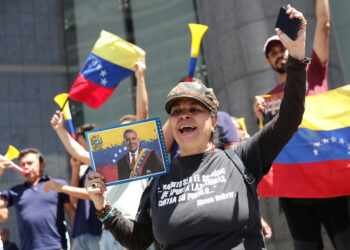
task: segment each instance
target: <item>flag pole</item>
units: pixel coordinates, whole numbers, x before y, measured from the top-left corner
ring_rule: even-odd
[[[69,97],[67,97],[67,98],[63,104],[60,110],[60,112],[62,112],[65,106],[69,100]]]

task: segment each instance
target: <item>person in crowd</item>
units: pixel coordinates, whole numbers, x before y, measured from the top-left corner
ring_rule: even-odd
[[[155,151],[143,148],[140,147],[140,140],[136,132],[131,129],[126,129],[123,134],[124,140],[123,142],[128,151],[118,162],[118,172],[119,180],[127,179],[136,177],[146,175],[162,172],[166,171],[165,170],[161,160]]]
[[[96,216],[96,210],[84,187],[87,176],[92,172],[92,168],[88,165],[81,163],[72,156],[70,161],[72,168],[71,186],[61,184],[53,180],[47,181],[44,185],[44,191],[48,193],[51,189],[57,192],[69,194],[71,200],[76,206],[76,211],[71,232],[71,236],[74,240],[72,250],[87,249],[95,250],[99,248],[99,242],[102,231],[102,227],[101,223]],[[86,140],[84,135],[86,131],[89,131],[100,128],[94,124],[86,124],[77,128],[76,134],[77,142],[86,150],[88,150]],[[82,171],[82,177],[78,176]]]
[[[51,178],[44,174],[45,162],[41,152],[33,148],[28,148],[20,151],[19,160],[19,166],[29,173],[25,176],[26,182],[12,187],[1,192],[0,201],[0,208],[15,206],[17,218],[17,227],[21,243],[21,249],[25,250],[46,249],[67,249],[67,243],[65,234],[66,230],[64,212],[66,210],[69,220],[69,225],[71,225],[73,220],[75,211],[73,206],[70,202],[68,195],[52,191],[46,195],[43,189],[43,184]],[[10,168],[13,163],[3,156],[0,156],[0,176],[3,176],[5,168]],[[64,180],[54,179],[57,182],[65,185],[67,184]]]
[[[236,118],[234,120],[228,113],[221,111],[217,112],[218,121],[215,128],[213,135],[213,142],[216,148],[223,149],[227,149],[231,148],[239,142],[249,138],[249,134],[243,131],[243,129],[238,122]],[[164,137],[165,137],[168,153],[171,153],[171,160],[174,161],[180,154],[180,149],[174,138],[171,134],[168,121],[167,121],[163,127]],[[263,232],[265,238],[268,239],[272,237],[272,232],[271,228],[267,222],[261,217],[262,228]],[[195,77],[192,81],[202,84],[201,80]],[[180,80],[185,81],[188,77],[185,77]]]
[[[288,5],[287,13],[292,18],[302,18],[302,24],[296,41],[290,40],[281,30],[277,30],[283,44],[290,52],[287,68],[288,75],[284,98],[281,107],[282,113],[251,138],[226,151],[216,149],[211,140],[217,121],[218,102],[213,91],[204,85],[193,82],[181,82],[168,94],[164,109],[169,115],[169,127],[181,151],[180,156],[171,163],[169,174],[155,177],[143,193],[136,220],[125,219],[120,212],[109,204],[104,195],[106,189],[102,177],[99,173],[92,173],[85,185],[98,211],[98,216],[106,229],[110,230],[114,237],[126,247],[132,249],[144,249],[156,238],[162,249],[266,249],[261,227],[260,211],[256,188],[263,175],[268,172],[274,159],[299,127],[304,110],[306,75],[305,47],[306,21],[302,14]],[[264,145],[274,145],[269,148]]]
[[[239,119],[233,116],[231,117],[233,124],[234,122],[235,127],[237,128],[240,141],[243,141],[249,138],[250,138],[249,132],[248,134],[245,124],[244,119],[245,118],[241,118]]]
[[[330,198],[280,198],[280,203],[286,217],[289,229],[293,238],[294,246],[295,250],[304,249],[323,249],[323,245],[321,233],[321,224],[323,224],[334,246],[338,249],[350,249],[350,222],[347,203],[347,197],[343,196],[342,197]],[[311,57],[311,61],[307,68],[307,95],[312,95],[322,93],[328,90],[327,80],[329,41],[329,31],[330,17],[328,0],[316,0],[316,26]],[[286,60],[288,59],[288,49],[283,45],[278,37],[272,36],[266,42],[264,48],[267,63],[279,74],[280,82],[275,88],[271,90],[268,94],[276,94],[283,91],[285,85],[285,81],[288,75],[285,69]],[[257,117],[261,117],[265,107],[264,99],[260,97],[256,97],[256,101],[254,105],[254,111]]]
[[[213,141],[216,147],[222,149],[228,149],[239,143],[239,137],[234,125],[231,119],[230,115],[222,111],[218,111],[217,115],[218,119],[217,125],[216,125],[213,137]],[[171,161],[174,161],[180,154],[180,149],[173,136],[169,127],[169,121],[167,120],[162,128],[165,142],[167,150],[171,157]],[[193,78],[193,82],[197,82],[202,83],[201,79]],[[182,77],[180,82],[185,82],[187,79],[187,77]]]
[[[114,186],[108,187],[106,195],[114,207],[121,211],[126,218],[135,219],[141,196],[147,185],[147,179],[125,183]],[[136,67],[135,76],[137,81],[136,90],[136,115],[127,114],[120,118],[120,124],[124,124],[141,120],[148,119],[149,115],[148,110],[148,96],[144,76],[145,76],[146,66],[145,60],[135,63],[135,69]],[[63,114],[59,112],[56,112],[51,119],[51,125],[58,135],[69,154],[78,161],[87,165],[91,166],[89,151],[85,148],[71,138],[68,132],[64,127],[64,121]],[[101,249],[105,249],[116,250],[125,249],[119,242],[115,240],[112,234],[107,230],[102,230],[101,239],[99,243]]]
[[[17,245],[13,242],[10,241],[10,233],[8,229],[6,228],[2,228],[1,227],[0,232],[1,239],[3,243],[3,249],[6,250],[18,250],[18,249]]]
[[[329,21],[330,23],[329,5],[328,0],[316,0],[316,28],[314,36],[312,54],[310,63],[307,68],[307,80],[308,86],[307,91],[307,95],[312,95],[321,93],[328,91],[327,78],[329,44]],[[267,39],[263,49],[266,59],[266,63],[274,70],[278,73],[281,82],[266,94],[275,94],[282,93],[286,82],[287,74],[285,66],[288,58],[288,49],[285,48],[281,42],[278,36],[274,35]],[[260,96],[256,96],[254,106],[253,104],[253,109],[257,117],[259,118],[265,110],[265,102],[264,98]]]

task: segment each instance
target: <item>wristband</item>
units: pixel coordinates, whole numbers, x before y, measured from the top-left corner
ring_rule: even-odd
[[[111,215],[108,215],[110,213],[112,209],[112,205],[108,202],[107,202],[104,208],[102,208],[99,212],[97,209],[96,214],[98,219],[100,220],[105,219],[105,218],[107,215],[109,216],[106,219]]]
[[[309,64],[310,62],[310,58],[306,57],[305,57],[300,60],[302,63]]]
[[[102,219],[99,220],[102,222],[103,222],[110,217],[113,213],[115,209],[113,207],[108,214]]]

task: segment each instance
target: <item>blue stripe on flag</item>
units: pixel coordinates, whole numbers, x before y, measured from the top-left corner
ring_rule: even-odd
[[[83,67],[80,72],[81,75],[88,80],[106,88],[115,88],[121,80],[127,77],[133,73],[133,71],[129,69],[122,67],[108,61],[97,56],[92,53],[91,52]]]
[[[274,162],[277,163],[293,164],[298,163],[308,163],[325,161],[330,160],[343,160],[350,159],[350,127],[349,127],[328,131],[317,131],[304,128],[299,128],[287,145],[283,149]]]
[[[72,121],[71,119],[67,119],[66,122],[67,128],[69,132],[70,135],[75,135],[75,133]]]

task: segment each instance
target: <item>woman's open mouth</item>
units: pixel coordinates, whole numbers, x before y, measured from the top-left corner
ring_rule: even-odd
[[[189,134],[195,131],[196,129],[196,127],[192,126],[182,126],[179,128],[179,132],[183,135]]]

